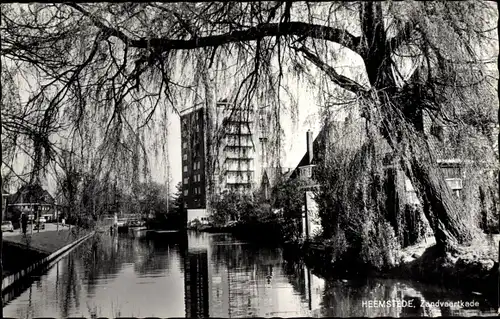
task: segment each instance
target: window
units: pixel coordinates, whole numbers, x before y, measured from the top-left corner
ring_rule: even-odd
[[[184,178],[183,182],[185,183],[183,184],[188,184],[188,178]]]
[[[183,149],[187,148],[187,142],[183,142],[182,147]]]
[[[184,165],[183,170],[183,172],[187,172],[187,165]]]
[[[309,166],[305,166],[307,167],[301,167],[299,171],[300,177],[308,178],[311,177],[312,173],[311,175],[311,167]]]
[[[432,124],[431,128],[430,129],[430,133],[438,139],[438,140],[443,141],[444,139],[444,127],[440,125],[436,124]]]
[[[187,160],[187,154],[184,154],[183,156],[183,160]]]
[[[183,195],[186,196],[188,195],[188,190],[184,190]]]
[[[443,172],[445,176],[445,178],[460,178],[462,177],[461,168],[459,167],[446,167],[448,168],[443,168]]]

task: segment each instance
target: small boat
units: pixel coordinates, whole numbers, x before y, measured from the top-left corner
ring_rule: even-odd
[[[139,226],[140,227],[131,227],[128,229],[129,235],[133,238],[140,238],[145,237],[147,232],[148,232],[147,227],[143,227]]]

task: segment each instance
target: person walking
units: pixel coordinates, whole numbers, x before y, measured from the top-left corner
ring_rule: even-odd
[[[116,234],[118,233],[118,218],[117,213],[114,214],[113,223],[113,233]]]
[[[21,216],[21,224],[22,232],[25,236],[27,232],[28,219],[28,216],[26,214],[22,213]]]

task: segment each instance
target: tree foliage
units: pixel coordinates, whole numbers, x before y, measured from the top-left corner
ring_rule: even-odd
[[[210,217],[212,222],[218,226],[223,226],[232,221],[241,222],[247,224],[252,224],[266,222],[272,216],[271,205],[257,194],[245,193],[234,191],[224,191],[224,192],[216,196],[213,204]]]
[[[490,136],[495,124],[492,79],[498,76],[488,69],[491,48],[496,42],[490,23],[497,14],[493,5],[485,1],[391,2],[259,2],[156,3],[32,4],[2,6],[2,60],[8,68],[14,92],[27,91],[28,99],[3,101],[10,107],[2,107],[2,118],[14,128],[9,131],[29,140],[36,171],[51,159],[54,148],[50,137],[63,130],[66,137],[78,141],[79,147],[97,151],[88,153],[121,178],[131,183],[138,178],[122,171],[147,173],[146,148],[144,137],[165,124],[168,109],[198,101],[207,106],[207,131],[217,131],[212,117],[216,100],[221,96],[231,96],[235,103],[249,108],[256,104],[269,105],[275,120],[275,134],[272,138],[276,160],[280,158],[282,132],[279,119],[285,115],[284,99],[296,81],[304,81],[314,88],[327,122],[332,109],[341,105],[361,114],[366,121],[367,154],[375,189],[380,187],[375,164],[381,158],[380,145],[386,144],[394,154],[397,163],[411,180],[420,199],[427,204],[425,214],[442,248],[470,242],[478,233],[478,229],[460,203],[454,201],[436,165],[435,153],[423,129],[424,114],[436,121],[449,122],[470,128],[473,134]],[[209,148],[207,169],[211,171],[215,149]],[[351,70],[342,68],[344,57],[358,66]]]
[[[288,180],[279,181],[273,189],[273,200],[272,204],[273,208],[277,209],[281,212],[283,232],[285,240],[291,240],[296,241],[302,237],[302,211],[305,204],[305,200],[303,190],[300,188],[306,185],[306,181],[299,179],[290,179]]]

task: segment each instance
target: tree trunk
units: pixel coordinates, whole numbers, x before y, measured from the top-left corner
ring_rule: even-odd
[[[405,166],[405,171],[420,198],[428,204],[428,209],[424,209],[424,213],[429,221],[434,233],[437,245],[446,250],[454,247],[458,244],[465,245],[469,243],[481,234],[472,216],[467,213],[460,204],[460,200],[455,198],[438,169],[433,164],[423,161],[414,154],[410,154],[410,165]],[[423,151],[420,155],[425,155]]]
[[[401,163],[404,171],[411,181],[423,204],[430,206],[425,211],[436,238],[436,244],[445,249],[449,249],[458,244],[466,244],[481,233],[475,224],[460,205],[457,199],[453,198],[451,192],[438,168],[423,133],[422,111],[424,107],[421,103],[422,92],[418,83],[418,72],[413,75],[409,82],[416,85],[404,87],[404,92],[396,84],[391,67],[391,52],[387,44],[387,35],[385,30],[382,6],[381,2],[364,2],[361,6],[360,17],[362,33],[361,50],[367,73],[372,88],[370,96],[365,95],[362,113],[371,124],[377,125],[379,131],[395,153],[399,153]],[[405,148],[406,143],[411,146],[410,151]],[[414,145],[416,141],[419,145]]]
[[[425,215],[430,224],[436,239],[436,244],[444,250],[451,250],[459,244],[466,245],[482,234],[470,214],[465,211],[461,201],[453,196],[439,168],[425,137],[413,123],[413,121],[400,114],[396,115],[394,109],[387,105],[397,100],[387,96],[383,97],[376,94],[371,98],[377,100],[365,106],[365,113],[369,122],[377,123],[380,132],[391,148],[399,158],[403,171],[410,180],[419,198],[424,206],[428,205],[429,209],[425,209]]]
[[[0,277],[3,282],[3,233],[0,227]],[[3,295],[0,291],[0,318],[3,318]],[[3,203],[3,176],[0,175],[0,188],[2,192],[2,205]],[[3,208],[2,210],[2,214],[0,214],[0,226],[3,220]],[[1,155],[2,148],[0,145],[0,153]]]

